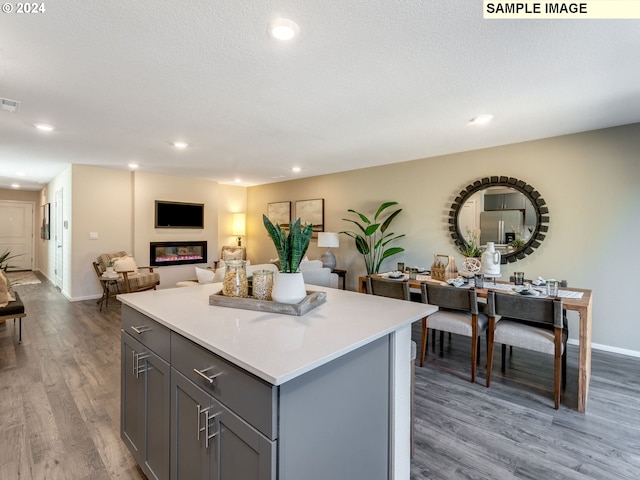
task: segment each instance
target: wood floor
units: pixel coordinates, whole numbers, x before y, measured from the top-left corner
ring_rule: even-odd
[[[516,349],[503,375],[499,359],[494,367],[491,389],[484,388],[485,344],[476,385],[469,382],[469,339],[455,336],[449,341],[446,336],[443,356],[430,350],[425,367],[416,367],[416,447],[410,479],[640,479],[640,359],[594,351],[587,415],[577,414],[577,348],[570,347],[568,361],[568,383],[559,412],[553,409],[551,358]],[[17,286],[29,314],[23,321],[23,344],[17,345],[17,325],[10,321],[0,325],[0,479],[23,479],[32,480],[145,479],[119,437],[120,365],[119,303],[113,300],[100,313],[94,301],[69,303],[50,283]],[[414,339],[421,334],[416,326]]]

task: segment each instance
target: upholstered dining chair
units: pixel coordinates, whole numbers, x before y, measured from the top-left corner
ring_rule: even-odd
[[[562,377],[566,377],[566,349],[567,333],[564,327],[564,320],[562,299],[556,298],[544,298],[528,297],[496,292],[488,292],[487,309],[489,316],[489,340],[487,360],[486,386],[490,386],[491,373],[493,358],[494,344],[499,343],[548,354],[554,355],[554,408],[558,410],[560,401],[560,388]],[[496,317],[501,317],[498,322]]]
[[[488,319],[486,315],[479,312],[477,293],[474,289],[461,289],[451,286],[444,286],[426,283],[421,283],[422,302],[440,307],[438,311],[422,320],[422,340],[420,365],[424,365],[424,357],[426,353],[428,328],[441,331],[440,346],[442,352],[443,335],[445,331],[451,333],[467,336],[471,338],[471,382],[475,382],[476,372],[476,366],[479,362],[480,336],[486,331],[488,324]]]
[[[380,296],[397,299],[411,301],[409,282],[405,280],[391,280],[369,275],[367,278],[367,293]],[[414,416],[415,362],[417,345],[412,340],[411,351],[411,419],[410,433],[411,457],[413,457],[414,449]]]

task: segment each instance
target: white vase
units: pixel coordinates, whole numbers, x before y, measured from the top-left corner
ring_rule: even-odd
[[[501,255],[499,251],[495,250],[495,246],[494,242],[487,242],[487,248],[482,255],[481,260],[481,273],[484,273],[486,275],[500,275]]]
[[[305,298],[307,294],[304,283],[304,279],[301,273],[286,273],[278,272],[274,278],[274,282],[271,296],[274,301],[289,304],[296,304]]]

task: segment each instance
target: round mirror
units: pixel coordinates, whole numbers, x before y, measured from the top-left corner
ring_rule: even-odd
[[[459,193],[451,207],[449,215],[449,230],[455,243],[461,251],[467,250],[476,243],[483,247],[488,242],[494,242],[496,247],[502,254],[502,263],[514,262],[532,253],[545,237],[548,230],[548,209],[545,205],[545,201],[533,187],[520,180],[510,177],[500,177],[496,176],[483,178],[474,182]]]

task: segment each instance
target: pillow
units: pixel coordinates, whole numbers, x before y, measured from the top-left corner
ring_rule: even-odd
[[[114,268],[116,272],[128,271],[126,272],[133,271],[134,273],[138,273],[138,268],[134,258],[130,256],[126,256],[115,259],[114,264]]]
[[[0,285],[9,285],[8,279],[6,277],[3,270],[0,270]]]
[[[237,260],[243,260],[244,254],[244,250],[240,249],[238,249],[232,252],[228,250],[223,250],[222,253],[222,260],[224,261]]]
[[[214,271],[210,269],[205,269],[197,267],[195,267],[198,283],[213,283],[214,275]]]
[[[215,270],[215,273],[212,281],[215,283],[223,282],[226,271],[226,267],[220,267]]]

